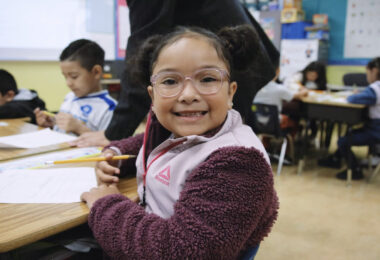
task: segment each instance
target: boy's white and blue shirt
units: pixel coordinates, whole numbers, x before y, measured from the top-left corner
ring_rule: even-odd
[[[60,108],[59,112],[69,113],[75,118],[85,123],[87,127],[93,131],[100,131],[105,130],[108,126],[110,122],[115,108],[118,102],[110,96],[107,90],[102,91],[96,92],[83,97],[76,97],[73,92],[68,93],[65,98]],[[62,131],[55,126],[54,130]]]

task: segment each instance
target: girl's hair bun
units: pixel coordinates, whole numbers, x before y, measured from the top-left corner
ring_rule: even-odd
[[[133,83],[146,87],[146,86],[150,85],[150,75],[151,71],[149,69],[151,65],[152,57],[157,45],[160,43],[163,36],[161,35],[153,35],[145,40],[142,44],[138,52],[134,56],[130,58],[126,65],[127,65],[128,74],[132,77],[131,79]]]
[[[232,67],[237,70],[243,70],[248,67],[251,63],[255,62],[255,58],[258,56],[260,49],[260,42],[257,34],[251,25],[240,25],[235,27],[226,27],[221,29],[218,34],[223,44],[229,51],[233,59]]]

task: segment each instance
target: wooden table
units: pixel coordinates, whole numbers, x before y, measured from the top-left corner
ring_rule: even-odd
[[[8,148],[4,148],[0,149],[0,161],[2,161],[27,156],[33,155],[41,153],[70,148],[70,145],[67,143],[58,144],[52,145],[36,148],[30,149]],[[35,131],[42,129],[36,125],[28,123],[23,119],[9,119],[5,120],[0,120],[0,121],[9,125],[4,126],[0,126],[0,136],[5,136],[30,132]]]
[[[325,93],[318,93],[318,94],[306,97],[302,99],[304,115],[307,120],[322,120],[334,122],[347,124],[347,133],[349,145],[348,146],[349,150],[351,146],[350,144],[352,129],[353,125],[361,123],[365,121],[368,115],[366,106],[361,104],[353,104],[346,102],[335,102],[332,100],[325,100],[321,101],[318,97],[322,95],[326,96],[331,94]],[[298,166],[298,175],[302,172],[305,162],[304,158],[306,153],[308,140],[307,130],[306,128],[305,140],[304,140],[302,157],[299,161]],[[347,183],[349,185],[351,184],[352,174],[350,166],[350,160],[348,160]]]
[[[86,223],[89,211],[87,207],[84,203],[78,202],[79,203],[57,204],[0,204],[0,253],[6,252],[61,232],[80,225]],[[0,127],[0,135],[7,135],[28,132],[38,130],[37,126],[26,123],[21,120],[0,120],[0,121],[9,123],[9,127]],[[119,187],[120,190],[126,197],[133,198],[137,196],[137,184],[135,178],[120,180]],[[76,164],[75,167],[88,166],[92,166],[87,163],[80,164]],[[22,156],[31,155],[26,151],[22,151]],[[57,167],[72,167],[75,165],[66,165],[64,166],[54,166]],[[18,152],[15,157],[19,157]],[[19,150],[28,150],[26,149],[16,149]]]

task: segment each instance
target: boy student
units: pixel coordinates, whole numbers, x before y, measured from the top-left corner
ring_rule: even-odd
[[[103,71],[104,58],[105,54],[103,49],[95,42],[85,39],[79,39],[69,44],[62,52],[60,56],[60,65],[62,73],[65,78],[67,86],[72,90],[67,94],[61,107],[58,114],[53,116],[38,108],[33,112],[35,112],[38,125],[46,127],[54,127],[55,130],[73,133],[79,135],[86,132],[104,130],[106,129],[112,117],[113,111],[117,103],[109,94],[107,90],[102,90],[100,82]]]
[[[45,109],[45,105],[44,101],[39,98],[36,91],[32,90],[24,89],[18,89],[17,84],[13,76],[7,71],[3,69],[0,69],[0,119],[17,118],[26,117],[30,117],[32,123],[36,123],[36,119],[33,110],[38,107]]]
[[[276,105],[277,106],[280,117],[281,128],[286,128],[290,126],[295,126],[297,123],[285,115],[281,114],[282,109],[282,105],[283,101],[288,102],[292,100],[298,100],[308,95],[308,90],[305,88],[301,88],[295,91],[293,91],[283,85],[276,82],[279,74],[279,67],[277,66],[275,78],[266,85],[261,89],[259,90],[254,99],[254,103],[260,103],[272,105]],[[293,121],[293,123],[290,122]]]

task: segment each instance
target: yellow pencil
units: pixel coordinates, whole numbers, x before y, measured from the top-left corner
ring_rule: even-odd
[[[46,115],[51,117],[55,117],[55,114],[47,111],[45,110],[43,111],[42,112]]]
[[[70,163],[89,162],[104,161],[107,159],[104,157],[94,157],[92,158],[84,158],[72,159],[53,161],[46,161],[45,163],[46,165],[61,164]],[[118,156],[114,156],[110,159],[113,160],[120,160],[132,158],[137,157],[134,155],[122,155]]]

